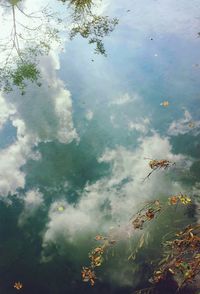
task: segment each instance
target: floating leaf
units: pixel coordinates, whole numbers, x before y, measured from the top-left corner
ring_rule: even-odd
[[[149,220],[153,219],[155,215],[153,210],[152,209],[148,209],[148,212],[147,210],[146,215]]]
[[[182,204],[187,205],[187,204],[191,204],[192,201],[191,198],[186,195],[181,194],[178,196]]]
[[[172,197],[168,198],[169,200],[169,204],[172,205],[176,205],[179,200],[180,199],[176,196],[170,196]]]
[[[82,278],[83,282],[90,282],[91,286],[94,286],[95,282],[96,276],[93,270],[89,267],[83,267],[82,270],[81,275],[82,273]]]
[[[145,221],[144,217],[139,216],[137,217],[132,221],[132,226],[133,224],[134,229],[143,229],[143,225]]]
[[[18,281],[19,282],[15,282],[13,287],[18,290],[21,290],[23,288],[23,284],[22,283]]]
[[[167,101],[163,101],[160,105],[164,107],[168,107],[169,106],[169,102],[166,100]]]
[[[96,235],[95,238],[96,241],[104,240],[108,240],[106,239],[108,238],[101,235]]]
[[[65,206],[60,206],[56,209],[60,212],[63,212],[65,208],[63,207]]]

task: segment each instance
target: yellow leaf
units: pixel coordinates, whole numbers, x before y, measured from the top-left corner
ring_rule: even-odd
[[[169,102],[167,101],[163,101],[160,105],[164,107],[168,107],[169,106]]]

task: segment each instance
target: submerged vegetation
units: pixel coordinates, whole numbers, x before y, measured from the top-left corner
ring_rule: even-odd
[[[170,272],[173,276],[177,283],[179,289],[190,283],[192,283],[200,272],[200,225],[193,224],[188,226],[182,231],[177,233],[172,240],[165,241],[163,245],[164,247],[164,257],[159,264],[159,268],[154,273],[153,278],[153,282],[156,283],[166,278],[167,273]]]

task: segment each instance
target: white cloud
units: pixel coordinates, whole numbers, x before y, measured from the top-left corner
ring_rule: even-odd
[[[22,1],[19,1],[18,5],[14,6],[15,12],[15,16],[16,22],[15,22],[20,50],[22,50],[28,46],[32,47],[36,45],[41,46],[40,41],[45,42],[49,45],[55,49],[54,46],[58,46],[58,43],[52,35],[50,40],[49,36],[49,27],[53,33],[53,29],[57,29],[63,31],[66,24],[65,20],[59,24],[56,20],[57,14],[60,11],[60,18],[62,18],[64,14],[62,12],[64,11],[59,9],[60,5],[52,0],[47,1],[45,0],[37,1],[39,0],[30,1],[32,0],[26,0]],[[8,56],[12,62],[12,58],[18,56],[17,49],[16,51],[15,46],[11,51],[12,45],[12,41],[14,40],[13,27],[13,20],[12,7],[6,0],[7,4],[6,6],[0,5],[0,26],[5,28],[1,33],[1,45],[5,45],[1,51],[0,59],[3,66]],[[61,42],[66,39],[63,35]],[[49,17],[51,13],[52,17]],[[24,12],[22,14],[21,10]]]
[[[77,238],[77,234],[83,234],[87,231],[96,230],[96,232],[104,230],[107,231],[109,227],[119,221],[122,223],[127,223],[130,217],[136,209],[139,203],[145,200],[154,199],[163,195],[167,196],[181,191],[181,185],[165,176],[167,170],[157,172],[151,176],[151,179],[143,183],[141,182],[149,172],[150,168],[144,157],[161,158],[165,158],[178,163],[186,158],[180,154],[176,155],[172,154],[171,146],[167,138],[162,138],[156,133],[152,136],[141,139],[139,147],[133,151],[128,150],[124,147],[120,146],[112,150],[107,149],[98,162],[108,162],[111,166],[111,171],[110,175],[99,180],[92,184],[87,184],[83,191],[79,202],[75,205],[66,204],[65,210],[60,214],[54,209],[58,202],[55,202],[49,212],[49,222],[47,225],[47,229],[44,235],[44,247],[49,241],[56,242],[57,238],[61,236],[72,241]],[[107,220],[106,216],[109,216],[110,221]]]
[[[92,120],[92,119],[94,115],[94,113],[90,110],[89,109],[86,113],[86,118],[88,121]]]
[[[17,138],[16,142],[11,145],[7,148],[0,151],[0,195],[5,196],[9,194],[9,193],[14,194],[18,188],[24,188],[25,182],[25,174],[21,171],[21,167],[25,164],[28,158],[38,159],[37,153],[32,152],[32,148],[35,143],[35,138],[31,137],[30,135],[26,134],[26,130],[25,125],[23,121],[18,119],[13,120],[13,124],[17,129]]]
[[[73,126],[72,115],[72,103],[70,93],[69,91],[65,89],[62,81],[58,79],[55,73],[55,68],[57,61],[51,56],[42,59],[43,83],[41,88],[31,84],[27,85],[26,94],[22,96],[16,91],[1,97],[0,103],[5,111],[5,115],[2,119],[3,124],[8,117],[17,129],[17,141],[5,149],[0,151],[0,158],[1,162],[0,171],[0,194],[4,196],[9,193],[14,194],[18,188],[24,188],[25,182],[25,174],[21,170],[22,167],[30,157],[34,156],[34,159],[38,159],[38,154],[32,152],[32,148],[40,142],[44,142],[56,140],[62,143],[68,143],[75,139],[78,140],[78,136]]]
[[[26,210],[34,210],[40,206],[43,202],[43,197],[42,193],[41,193],[37,190],[31,190],[27,192],[24,198],[24,205]]]
[[[49,56],[44,56],[40,58],[39,66],[42,74],[42,88],[27,82],[26,95],[18,97],[20,92],[16,91],[4,97],[0,97],[0,128],[11,115],[11,110],[16,113],[15,118],[18,118],[24,122],[28,133],[35,137],[37,141],[46,141],[57,140],[62,143],[66,143],[70,142],[74,139],[79,139],[74,128],[73,129],[72,114],[72,103],[70,93],[69,91],[65,89],[64,83],[57,77],[56,72],[60,67],[59,56],[60,44],[54,42]],[[37,16],[41,16],[41,18],[28,18],[16,8],[16,18],[17,22],[29,27],[35,27],[43,23],[42,12],[43,8],[46,7],[46,0],[39,1],[37,0],[33,1],[27,0],[22,3],[24,11],[28,14],[33,13],[37,10]],[[13,29],[11,8],[7,9],[6,16],[4,9],[0,7],[1,20],[6,29],[2,32],[6,35]],[[58,11],[62,14],[63,9],[59,10],[62,5],[51,0],[48,4],[48,9],[50,9],[50,5],[51,3],[54,13]],[[22,33],[23,36],[26,40],[26,33],[23,26],[22,28],[18,23],[18,34]],[[20,48],[22,48],[27,42],[20,38]],[[52,24],[52,28],[57,28],[54,23],[54,18],[51,18]],[[61,37],[61,43],[65,41],[64,35]],[[38,33],[44,34],[41,28]],[[30,34],[30,30],[28,30],[28,34]],[[1,57],[3,58],[2,52]]]
[[[16,113],[16,117],[23,121],[26,127],[26,131],[33,136],[37,142],[42,141],[48,141],[57,140],[62,143],[68,143],[75,139],[79,139],[73,126],[72,115],[72,102],[70,93],[64,86],[63,82],[56,76],[56,69],[58,60],[57,56],[50,56],[42,58],[40,66],[42,73],[42,86],[40,87],[32,83],[28,83],[25,95],[21,95],[16,91],[5,96],[5,101],[13,106]]]
[[[119,0],[111,1],[109,3],[109,9],[107,12],[109,15],[109,12],[116,16],[120,11],[122,16],[120,20],[120,25],[125,27],[126,31],[134,30],[134,32],[144,32],[145,36],[150,35],[153,33],[159,34],[163,33],[180,34],[181,32],[181,37],[194,39],[194,37],[199,30],[199,17],[198,12],[200,8],[199,0],[188,1],[186,0],[179,1],[169,0],[161,1],[163,0],[142,0],[135,2],[129,0],[125,0],[122,2]],[[132,10],[128,13],[126,12],[127,8],[128,9]]]
[[[64,236],[68,241],[72,241],[72,239],[76,235],[78,235],[84,233],[84,230],[89,228],[87,227],[92,225],[91,224],[91,220],[90,216],[85,213],[85,212],[78,209],[73,205],[69,205],[67,202],[63,201],[55,201],[52,205],[49,212],[49,222],[47,228],[47,230],[44,237],[44,243],[49,242],[47,241],[55,240],[61,236]],[[58,211],[60,206],[64,208],[64,210],[62,211]]]
[[[132,131],[133,130],[135,130],[141,133],[146,134],[148,132],[149,128],[150,120],[147,118],[143,118],[145,119],[141,119],[135,122],[131,121],[128,124],[128,129]]]
[[[57,77],[56,72],[60,67],[59,56],[59,44],[52,44],[53,46],[50,55],[45,57],[41,57],[39,64],[42,75],[42,85],[40,88],[31,83],[27,83],[26,94],[22,96],[17,90],[7,95],[0,95],[0,129],[9,118],[12,123],[17,129],[17,141],[5,149],[0,151],[0,158],[1,162],[0,169],[0,195],[5,196],[9,193],[14,194],[18,188],[24,188],[25,184],[25,175],[21,169],[28,159],[34,156],[34,159],[38,159],[38,154],[32,152],[32,148],[40,142],[45,142],[57,140],[62,143],[69,143],[73,140],[79,139],[73,125],[72,114],[72,102],[70,92],[65,87],[63,82]],[[4,10],[0,7],[0,22],[6,28],[3,32],[2,38],[7,36],[10,32],[12,28],[12,20],[11,9]],[[41,11],[42,7],[46,6],[46,0],[38,1],[40,0],[33,1],[27,0],[23,3],[26,14],[28,14],[34,11]],[[34,27],[43,22],[43,19],[38,20],[32,19],[32,21],[16,9],[16,20],[30,27]],[[62,13],[63,9],[59,10],[62,5],[55,5],[55,2],[51,0],[51,4],[53,8],[54,12],[59,11]],[[25,38],[25,32],[20,32],[21,27],[18,24],[18,34],[22,33]],[[24,45],[23,40],[19,47],[23,48]],[[1,58],[5,57],[1,53]],[[62,38],[62,41],[66,40]]]
[[[72,104],[69,91],[65,90],[66,89],[61,88],[58,95],[54,98],[55,100],[55,108],[56,114],[58,121],[58,125],[57,138],[59,142],[64,143],[68,143],[74,140],[74,139],[78,139],[78,136],[75,129],[74,128],[72,118]]]
[[[1,130],[5,122],[6,122],[10,115],[14,114],[15,111],[14,110],[12,107],[12,105],[9,105],[7,104],[1,94],[0,97],[0,130]]]
[[[112,101],[111,101],[110,105],[117,105],[119,106],[130,103],[137,101],[140,99],[139,95],[137,94],[130,95],[129,93],[124,93],[126,94],[121,95],[118,97],[116,97],[116,99]]]
[[[23,188],[25,184],[25,175],[20,169],[20,168],[26,161],[26,156],[24,155],[23,148],[20,144],[24,144],[21,141],[15,144],[14,144],[5,150],[1,151],[0,154],[1,167],[0,168],[0,190],[1,196],[5,196],[9,193],[13,194],[15,193],[17,188]]]
[[[115,115],[111,114],[110,117],[110,121],[113,127],[116,128],[120,126],[116,123],[116,119]]]
[[[185,134],[189,132],[191,132],[195,135],[198,135],[200,132],[200,121],[195,121],[193,120],[191,114],[190,115],[189,111],[185,110],[184,113],[184,117],[178,120],[172,122],[168,130],[168,134],[172,136],[176,136],[180,134]]]
[[[24,209],[20,216],[18,221],[19,225],[23,225],[24,223],[27,219],[28,218],[34,215],[38,208],[42,206],[44,202],[43,195],[44,194],[40,193],[37,189],[33,190],[29,190],[25,195],[25,197],[23,197],[24,205]]]

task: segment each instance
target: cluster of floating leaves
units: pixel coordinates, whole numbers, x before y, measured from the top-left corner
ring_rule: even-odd
[[[89,253],[90,265],[89,267],[83,267],[82,270],[82,280],[85,282],[89,282],[91,285],[92,287],[95,283],[96,277],[95,270],[94,272],[95,268],[101,266],[103,262],[103,256],[106,251],[116,243],[116,240],[112,239],[111,236],[107,237],[105,237],[101,235],[97,235],[95,238],[96,241],[100,241],[101,243],[102,244],[96,247]]]
[[[164,244],[165,250],[165,255],[164,259],[160,263],[160,268],[154,272],[153,281],[154,283],[158,283],[160,280],[164,279],[169,271],[172,274],[175,280],[178,284],[178,287],[181,288],[187,284],[194,282],[195,278],[200,272],[200,224],[192,226],[192,225],[187,226],[184,230],[178,233],[174,239],[170,241],[166,241]]]
[[[191,198],[186,194],[178,193],[180,194],[170,196],[168,199],[168,202],[162,203],[158,200],[153,201],[149,202],[139,211],[131,217],[130,222],[130,226],[132,230],[128,232],[128,237],[134,234],[135,230],[143,230],[146,223],[148,224],[158,217],[161,213],[165,211],[166,207],[171,207],[175,205],[190,205],[192,202]],[[120,240],[120,236],[114,239],[113,238],[112,234],[107,236],[97,235],[95,238],[96,241],[100,241],[101,245],[94,248],[89,254],[90,263],[89,267],[82,267],[82,280],[85,282],[89,282],[93,287],[97,278],[95,273],[95,269],[101,266],[103,262],[103,257],[106,251]],[[143,233],[139,239],[139,242],[129,256],[128,260],[132,259],[134,260],[138,251],[143,245],[145,241],[145,233]],[[158,282],[164,275],[166,268],[165,266],[163,269],[159,269],[159,271],[156,271],[152,282]],[[171,244],[174,249],[174,244],[178,244],[173,240]],[[190,233],[193,237],[196,241],[196,237],[194,237],[194,233]],[[196,265],[196,263],[192,263],[193,269]],[[173,267],[169,267],[173,271],[174,271]],[[180,246],[181,242],[176,246]],[[172,257],[171,253],[168,257]],[[195,262],[197,262],[196,257],[195,258]],[[200,259],[200,254],[198,255]],[[200,252],[200,245],[199,250]]]
[[[94,270],[90,267],[83,267],[82,270],[82,280],[85,282],[90,282],[91,286],[94,286],[96,277]]]
[[[23,288],[23,284],[22,283],[18,281],[19,282],[15,282],[13,287],[17,290],[21,290]]]
[[[171,196],[169,199],[169,204],[172,205],[178,205],[176,204],[181,203],[185,205],[193,203],[192,202],[192,201],[190,197],[188,197],[185,193],[185,195],[181,193],[180,194]]]
[[[140,211],[132,218],[132,224],[134,229],[138,229],[142,230],[145,223],[149,221],[150,221],[155,218],[155,216],[161,212],[161,204],[159,200],[156,200],[156,201],[149,203]]]
[[[158,200],[153,201],[146,204],[138,213],[131,218],[131,224],[134,230],[143,230],[145,224],[150,222],[156,219],[161,213],[165,211],[168,206],[181,204],[186,205],[192,204],[192,201],[190,197],[185,194],[179,193],[168,198],[169,202],[167,203],[162,203]],[[137,254],[139,250],[143,245],[145,241],[146,235],[148,236],[148,234],[143,233],[139,239],[138,243],[133,252],[132,251],[130,255],[128,258],[129,261],[130,259],[135,260]]]

